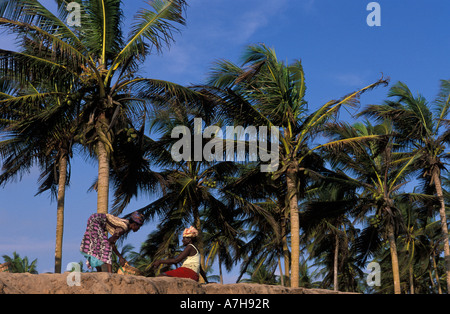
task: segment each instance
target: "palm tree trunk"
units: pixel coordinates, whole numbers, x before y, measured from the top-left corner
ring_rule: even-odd
[[[104,214],[108,213],[109,195],[109,155],[107,151],[103,142],[99,140],[97,145],[98,153],[98,175],[97,198],[97,212],[100,213],[104,213]]]
[[[428,272],[430,280],[431,285],[433,289],[433,291],[436,285],[433,278],[431,269],[429,266],[428,271]]]
[[[67,168],[68,158],[67,154],[62,154],[59,161],[59,176],[58,185],[57,208],[57,215],[56,234],[55,257],[55,273],[61,273],[62,269],[62,251],[63,239],[64,221],[65,189],[67,177]]]
[[[111,133],[109,129],[109,122],[104,112],[98,117],[98,121],[96,123],[96,131],[99,138],[97,141],[98,174],[97,193],[97,213],[108,213],[109,201],[109,186],[110,164],[110,156],[112,144],[112,140]],[[106,146],[109,145],[109,148]]]
[[[413,267],[412,262],[409,266],[409,272],[410,288],[410,294],[415,294],[414,287],[414,280]]]
[[[438,167],[432,174],[432,181],[434,181],[435,186],[437,195],[440,203],[440,212],[441,226],[442,236],[444,247],[444,254],[446,270],[447,286],[447,293],[450,293],[450,250],[448,232],[447,221],[445,209],[445,204],[442,187],[440,177],[440,171]]]
[[[436,283],[438,288],[438,294],[442,294],[442,291],[439,278],[438,269],[436,261],[436,254],[434,249],[432,255],[433,266],[435,274]]]
[[[284,279],[283,271],[282,269],[281,260],[279,256],[278,259],[278,264],[280,275],[280,282],[281,286],[285,286]]]
[[[291,274],[290,279],[291,283],[291,287],[299,287],[299,264],[300,242],[299,222],[298,203],[298,199],[297,186],[298,180],[297,176],[298,168],[295,164],[291,164],[287,170],[287,174],[286,178],[287,184],[287,193],[289,201],[290,214],[291,234]]]
[[[222,264],[220,258],[220,253],[218,256],[219,269],[220,283],[221,284],[223,285],[223,279]]]
[[[197,205],[193,205],[193,209],[194,223],[195,227],[198,231],[197,244],[198,249],[200,253],[201,259],[201,266],[206,272],[205,266],[204,249],[203,240],[203,236],[201,230],[201,222],[199,213]],[[204,279],[200,275],[199,283],[205,283]]]
[[[288,243],[288,239],[287,222],[289,213],[286,212],[284,215],[284,219],[282,220],[281,227],[282,237],[281,242],[282,240],[283,253],[284,265],[285,269],[284,274],[286,280],[285,284],[288,285],[290,280],[290,261]]]
[[[197,229],[199,233],[198,232],[197,242],[197,246],[202,257],[201,258],[202,261],[201,262],[202,267],[205,267],[205,263],[203,251],[204,247],[203,242],[203,236],[201,230],[201,223],[198,207],[195,206],[195,208],[193,208],[194,224],[195,228]]]
[[[338,291],[338,262],[339,244],[339,236],[336,232],[335,239],[335,243],[334,262],[334,291]]]
[[[397,294],[401,294],[400,277],[399,269],[398,256],[395,237],[394,230],[392,224],[389,224],[388,229],[388,237],[390,248],[392,267],[393,276],[394,284],[394,293]]]

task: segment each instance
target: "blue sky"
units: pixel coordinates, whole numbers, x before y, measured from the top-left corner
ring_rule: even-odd
[[[414,93],[420,92],[431,102],[438,92],[439,79],[450,79],[450,0],[377,0],[381,7],[381,27],[369,27],[366,22],[368,0],[191,0],[187,12],[187,24],[175,38],[176,42],[162,54],[149,57],[141,72],[143,76],[167,80],[182,84],[198,84],[204,81],[213,62],[219,59],[227,59],[237,63],[244,48],[250,44],[263,43],[275,49],[280,60],[290,62],[301,58],[305,71],[309,107],[312,111],[331,99],[336,99],[376,81],[383,75],[391,78],[391,86],[398,81],[404,81]],[[12,255],[13,250],[32,259],[38,258],[38,272],[53,272],[56,216],[56,203],[52,203],[48,195],[34,196],[37,190],[38,169],[33,169],[30,174],[0,190],[0,255]],[[96,211],[96,194],[87,191],[96,176],[96,164],[77,157],[72,162],[72,180],[66,196],[65,231],[63,253],[63,269],[69,262],[79,262],[82,258],[78,251],[88,216]],[[389,88],[380,88],[361,97],[362,106],[382,102],[385,98]],[[152,223],[130,236],[126,242],[138,248],[154,227]],[[144,1],[124,0],[124,11],[129,21],[139,7],[145,6]],[[127,208],[126,213],[146,205],[150,198],[143,195]],[[13,49],[13,40],[1,33],[1,49]],[[51,4],[53,0],[44,0],[43,4]],[[349,119],[349,114],[344,114],[344,118]]]

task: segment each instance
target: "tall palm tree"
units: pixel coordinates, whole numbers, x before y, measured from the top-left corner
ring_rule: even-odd
[[[450,142],[450,131],[445,122],[450,109],[450,80],[442,80],[439,94],[434,103],[436,107],[432,110],[424,97],[420,95],[414,96],[406,84],[399,82],[390,89],[389,96],[395,99],[384,104],[370,106],[361,113],[381,119],[387,118],[392,120],[396,131],[400,134],[399,141],[406,144],[417,157],[416,168],[421,173],[419,178],[424,184],[424,189],[433,188],[439,200],[440,206],[439,211],[446,264],[447,288],[450,292],[450,250],[448,234],[448,229],[441,172],[445,169],[444,160],[449,158],[448,146]]]
[[[243,220],[238,218],[240,214],[238,209],[223,211],[216,210],[215,208],[207,208],[203,213],[203,231],[205,235],[203,239],[206,247],[205,252],[205,269],[209,269],[217,259],[219,270],[219,282],[223,285],[223,265],[227,271],[231,271],[233,266],[237,263],[240,258],[242,249],[245,245],[243,238]],[[224,224],[230,224],[235,233],[231,234],[222,232]]]
[[[288,65],[278,60],[275,51],[262,44],[248,47],[244,55],[244,60],[242,68],[228,61],[220,61],[213,70],[208,86],[204,87],[221,106],[221,112],[225,114],[223,119],[232,125],[277,127],[280,131],[279,142],[273,145],[279,145],[279,170],[272,169],[274,177],[284,177],[289,202],[291,234],[291,286],[297,287],[299,280],[299,257],[300,238],[298,206],[299,196],[299,188],[303,183],[300,178],[305,177],[307,167],[304,163],[305,159],[322,146],[310,148],[311,140],[319,133],[321,128],[327,120],[336,115],[341,107],[347,105],[354,105],[361,94],[381,84],[387,84],[386,80],[382,79],[377,82],[337,100],[330,101],[309,115],[305,100],[306,84],[302,65],[300,60]],[[340,143],[329,143],[325,145],[337,145]]]
[[[0,128],[8,134],[7,138],[0,142],[0,154],[4,161],[0,178],[0,183],[4,184],[8,181],[28,171],[33,166],[37,164],[42,170],[40,178],[41,184],[37,194],[50,190],[57,201],[57,213],[55,259],[55,272],[60,274],[61,270],[64,218],[65,189],[70,177],[70,165],[69,161],[77,131],[77,112],[72,110],[77,107],[67,105],[71,100],[68,95],[64,97],[46,97],[45,101],[51,100],[51,103],[42,103],[40,95],[47,92],[58,92],[54,86],[49,89],[47,85],[37,87],[30,84],[28,88],[5,90],[1,93],[0,102],[3,106],[0,111],[3,118]],[[56,111],[63,114],[55,114]]]
[[[379,232],[382,231],[380,236],[389,243],[393,278],[396,295],[401,293],[399,265],[396,239],[399,231],[403,227],[400,213],[394,202],[395,198],[400,195],[401,189],[411,172],[411,167],[415,158],[403,153],[396,152],[396,146],[392,134],[392,127],[390,121],[386,121],[382,124],[373,127],[368,121],[366,125],[359,123],[352,126],[345,124],[335,124],[329,127],[329,133],[336,141],[359,136],[365,137],[371,134],[376,134],[385,137],[385,140],[374,141],[367,143],[354,143],[341,147],[339,151],[334,151],[331,156],[334,166],[349,173],[348,184],[361,188],[360,200],[355,209],[355,213],[360,219],[365,217],[369,211],[376,210],[376,223],[370,224],[362,233],[360,239],[362,246],[363,256],[367,256],[368,252],[376,250],[381,245]]]
[[[426,273],[433,266],[430,262],[430,258],[434,249],[432,243],[439,239],[440,221],[432,221],[424,214],[424,210],[420,208],[420,202],[414,202],[409,199],[403,199],[398,202],[398,206],[401,211],[405,225],[404,232],[399,237],[399,246],[402,253],[400,259],[404,274],[407,270],[409,285],[409,294],[422,293],[416,284],[421,275]]]
[[[349,219],[348,213],[355,207],[357,200],[354,186],[347,186],[342,184],[330,183],[321,183],[308,198],[306,205],[306,210],[301,213],[302,228],[308,237],[309,249],[312,257],[325,256],[323,264],[327,265],[328,272],[324,278],[323,283],[333,283],[333,287],[336,292],[340,289],[339,281],[339,277],[347,279],[347,283],[353,281],[353,285],[342,288],[353,292],[356,287],[355,272],[351,273],[347,272],[349,269],[345,266],[347,261],[351,259],[350,249],[355,237],[357,233],[355,228]]]
[[[255,263],[254,259],[278,259],[282,284],[289,280],[289,269],[290,261],[288,245],[288,208],[286,198],[285,184],[283,184],[282,179],[273,180],[271,175],[260,171],[259,165],[255,163],[248,163],[241,166],[234,177],[229,177],[221,192],[223,193],[223,199],[234,209],[241,218],[239,222],[245,230],[249,229],[255,231],[250,234],[245,231],[242,237],[247,239],[247,243],[242,245],[237,257],[244,258],[245,262],[241,270],[241,276],[246,272],[248,267],[253,263]],[[284,260],[285,272],[282,271],[281,262],[282,258]],[[269,238],[267,234],[271,235]]]
[[[59,16],[55,15],[37,1],[25,0],[5,0],[0,7],[0,26],[21,37],[22,41],[35,48],[35,53],[3,51],[3,65],[14,64],[8,71],[10,76],[26,80],[31,77],[35,80],[47,80],[52,83],[63,77],[72,77],[84,91],[82,102],[83,106],[80,116],[84,127],[82,141],[88,146],[98,159],[97,210],[100,214],[108,212],[110,159],[116,134],[120,131],[116,125],[117,121],[138,113],[143,112],[149,107],[136,95],[145,89],[147,98],[164,93],[181,96],[194,94],[183,87],[164,81],[141,78],[136,71],[152,50],[160,52],[173,41],[173,32],[178,31],[177,26],[186,24],[182,14],[187,3],[182,0],[161,0],[149,2],[149,8],[140,10],[133,20],[129,36],[123,36],[123,16],[121,0],[77,1],[81,6],[81,28],[71,27],[65,23],[68,13],[65,9],[69,1],[57,0]],[[52,71],[51,76],[46,69]]]

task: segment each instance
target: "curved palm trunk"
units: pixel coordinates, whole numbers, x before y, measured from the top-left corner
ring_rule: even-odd
[[[438,294],[442,294],[442,290],[441,287],[438,273],[438,269],[436,261],[436,254],[434,249],[433,248],[432,257],[434,271],[436,282],[438,289]]]
[[[399,269],[398,256],[395,237],[394,230],[393,226],[391,224],[387,227],[388,235],[388,239],[390,247],[391,259],[393,276],[394,284],[394,293],[397,294],[401,294],[400,277]]]
[[[298,202],[297,184],[298,182],[297,175],[298,169],[295,165],[291,165],[288,169],[286,178],[287,188],[287,193],[289,200],[290,215],[291,233],[291,276],[290,274],[291,287],[299,287],[299,264],[300,244]]]
[[[64,219],[65,191],[66,182],[67,178],[67,169],[68,157],[65,153],[60,157],[59,164],[59,178],[58,185],[57,208],[57,215],[56,234],[55,257],[55,273],[61,273],[62,269],[62,247],[63,241]]]
[[[450,250],[448,234],[447,220],[446,215],[445,208],[445,204],[442,187],[440,177],[440,171],[437,167],[432,175],[432,179],[435,185],[436,191],[440,204],[440,210],[441,228],[442,236],[444,247],[444,254],[446,270],[447,286],[447,293],[450,293]]]

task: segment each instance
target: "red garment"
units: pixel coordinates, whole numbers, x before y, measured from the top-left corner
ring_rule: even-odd
[[[172,277],[184,278],[188,278],[198,282],[199,280],[199,275],[194,271],[188,268],[184,267],[179,267],[179,268],[169,271],[165,272],[166,275]]]

